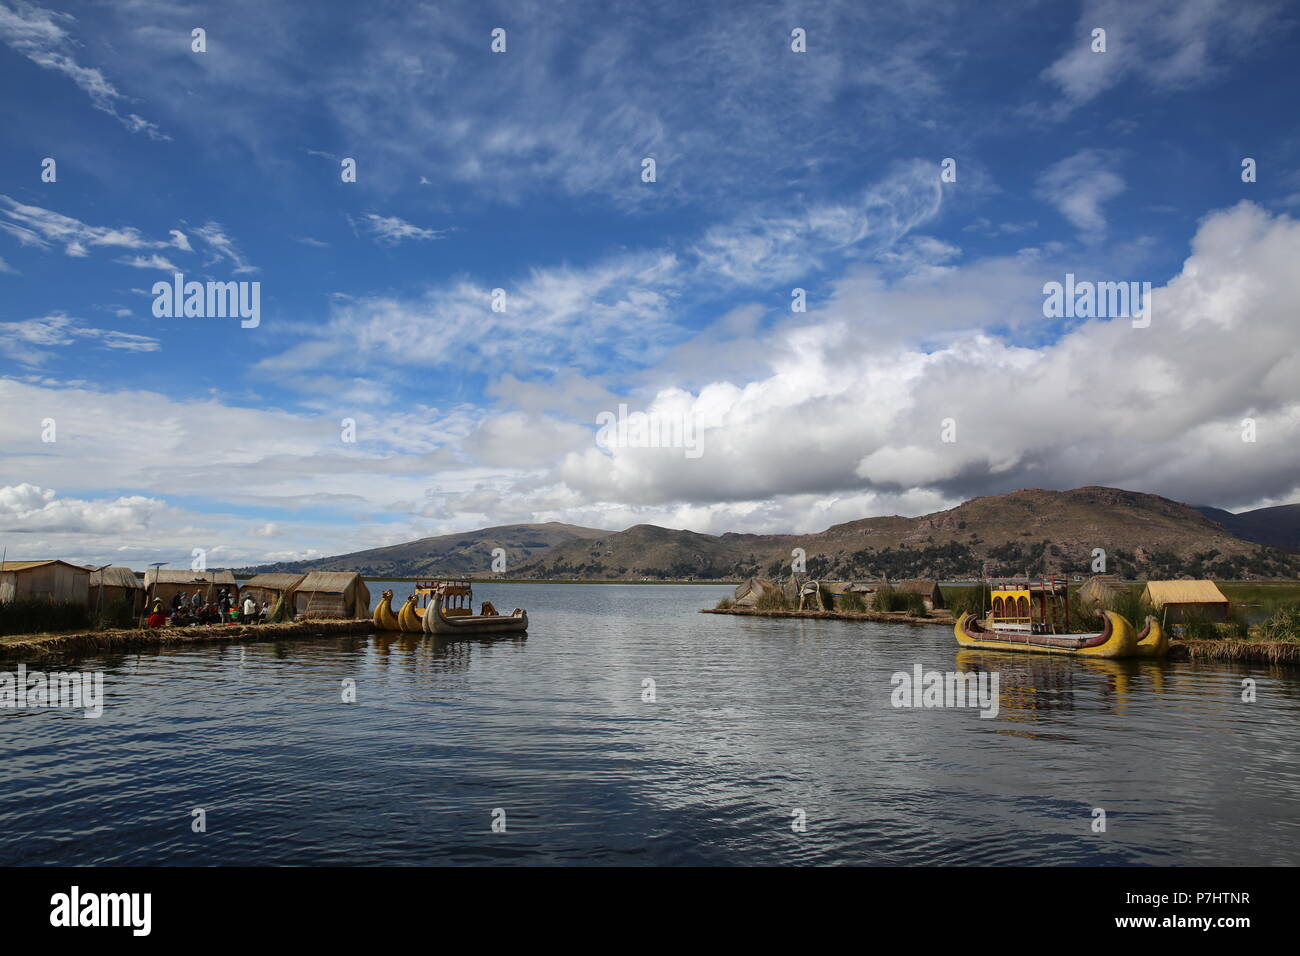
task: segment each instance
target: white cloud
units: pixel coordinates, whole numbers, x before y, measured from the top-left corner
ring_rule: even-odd
[[[1178,0],[1151,0],[1137,5],[1126,0],[1087,0],[1065,51],[1042,75],[1061,89],[1067,110],[1089,101],[1129,78],[1135,78],[1162,92],[1206,84],[1218,75],[1222,60],[1247,56],[1273,26],[1281,5],[1270,2],[1243,4],[1227,0],[1199,0],[1193,4]],[[1092,31],[1097,28],[1106,30],[1106,52],[1092,52]]]
[[[910,341],[879,341],[867,331],[877,325],[907,325],[908,298],[918,295],[928,311],[944,311],[944,289],[960,309],[963,283],[986,284],[985,268],[1006,275],[1004,260],[979,263],[918,287],[903,282],[873,303],[853,295],[779,331],[768,348],[775,357],[770,375],[739,383],[720,381],[698,390],[691,407],[721,422],[704,433],[704,457],[692,462],[670,449],[616,449],[611,457],[593,449],[569,454],[555,475],[583,500],[669,508],[674,502],[752,504],[798,495],[904,494],[919,490],[953,499],[1025,486],[1067,487],[1087,483],[1116,484],[1200,503],[1241,504],[1298,493],[1293,447],[1300,436],[1300,406],[1291,304],[1300,296],[1300,280],[1288,263],[1300,254],[1300,224],[1244,204],[1206,218],[1182,273],[1155,292],[1152,327],[1137,330],[1127,321],[1089,321],[1039,349],[978,332],[958,333],[941,348],[921,352]],[[1240,421],[1255,416],[1265,437],[1253,444],[1240,441]],[[957,421],[957,443],[940,442],[941,421],[950,417]],[[1031,322],[1041,301],[1021,305]]]
[[[1049,202],[1089,240],[1101,239],[1106,230],[1106,219],[1102,209],[1103,204],[1117,196],[1125,190],[1125,182],[1114,170],[1118,160],[1114,153],[1095,149],[1085,149],[1052,165],[1038,177],[1035,193],[1038,197]]]
[[[134,113],[122,115],[117,105],[126,99],[99,69],[82,66],[72,55],[76,45],[64,26],[77,22],[73,16],[45,9],[35,4],[19,0],[13,7],[0,5],[0,40],[41,67],[64,74],[88,95],[94,107],[114,117],[131,132],[142,132],[152,139],[162,141],[171,140],[155,124]]]
[[[0,228],[17,238],[20,243],[48,251],[54,244],[62,244],[66,255],[79,258],[87,256],[90,248],[115,248],[137,250],[176,248],[189,251],[188,243],[178,230],[171,230],[171,240],[150,240],[136,227],[124,226],[112,227],[92,226],[77,219],[45,208],[19,202],[6,195],[0,195]],[[130,266],[149,262],[145,257],[137,256],[132,259],[118,260]]]
[[[557,378],[551,395],[543,384],[503,376],[496,391],[506,408],[403,409],[379,416],[337,406],[313,416],[203,402],[179,402],[148,392],[93,391],[43,382],[0,381],[0,405],[25,412],[0,418],[0,485],[59,487],[71,498],[93,500],[95,488],[120,488],[147,499],[171,495],[207,498],[204,514],[166,510],[150,528],[119,540],[143,560],[160,541],[215,548],[232,563],[260,561],[270,554],[332,553],[496,522],[554,519],[617,529],[641,521],[702,530],[812,530],[871,514],[925,513],[974,495],[1030,486],[1117,485],[1230,508],[1297,497],[1294,448],[1300,439],[1300,358],[1295,355],[1292,303],[1300,297],[1300,224],[1244,203],[1206,217],[1181,273],[1155,290],[1151,327],[1137,330],[1126,321],[1086,321],[1036,347],[1028,343],[1044,332],[1038,269],[1056,266],[1017,258],[987,259],[885,281],[879,267],[859,267],[807,316],[787,317],[764,333],[766,361],[746,375],[717,376],[692,391],[671,383],[675,365],[647,369],[666,381],[632,409],[695,413],[705,424],[702,458],[688,460],[679,449],[596,448],[595,417],[615,396],[580,377]],[[1031,334],[979,332],[983,311],[1020,311],[1006,323]],[[109,545],[84,536],[42,539],[66,553]],[[48,349],[67,333],[54,322],[27,344]],[[358,444],[341,443],[338,423],[345,414],[358,420]],[[267,520],[223,512],[228,508],[278,509],[271,534]],[[37,424],[46,415],[58,420],[58,442],[41,444]],[[26,514],[46,509],[27,489],[9,510]],[[1240,421],[1256,418],[1259,441],[1240,441]],[[294,512],[321,507],[340,519],[325,523]],[[956,418],[957,442],[941,442],[941,421]],[[731,326],[740,342],[756,333],[740,319]],[[220,457],[194,453],[220,447]]]
[[[449,230],[435,230],[416,226],[396,216],[386,217],[371,213],[364,216],[360,223],[353,221],[349,216],[349,221],[355,228],[359,225],[372,235],[382,245],[393,246],[407,240],[424,241],[444,238]]]
[[[120,497],[110,501],[96,501],[57,497],[55,490],[24,483],[14,486],[0,486],[0,531],[11,533],[56,532],[97,535],[147,532],[152,520],[165,506],[162,501],[141,496]]]
[[[158,351],[161,347],[158,340],[147,336],[80,325],[73,319],[61,313],[55,313],[47,316],[20,321],[0,323],[0,353],[28,365],[39,364],[50,358],[50,349],[72,345],[79,340],[89,340],[106,349],[145,352]]]
[[[121,257],[115,261],[120,264],[136,268],[159,270],[173,273],[180,270],[169,260],[162,256],[155,254],[148,256]]]
[[[224,228],[220,223],[210,221],[194,232],[206,243],[212,255],[209,264],[225,259],[233,265],[233,272],[237,274],[259,271],[256,267],[248,263],[232,238],[225,233]]]

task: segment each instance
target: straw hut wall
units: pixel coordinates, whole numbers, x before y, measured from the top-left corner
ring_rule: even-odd
[[[215,602],[220,591],[224,589],[230,595],[232,602],[238,598],[239,586],[232,572],[228,570],[205,572],[151,569],[145,572],[144,582],[148,600],[160,600],[165,608],[169,606],[173,596],[183,593],[190,597],[197,590],[205,602]]]
[[[946,605],[938,580],[924,579],[911,579],[889,584],[897,592],[919,594],[922,598],[927,610],[943,609]]]
[[[303,617],[350,618],[364,618],[370,616],[370,596],[368,588],[360,575],[354,572],[316,572],[308,573],[292,592],[293,606],[295,614]]]
[[[1164,580],[1160,581],[1148,581],[1142,599],[1163,612],[1165,623],[1181,623],[1189,617],[1202,617],[1216,621],[1228,620],[1230,606],[1228,600],[1212,580]]]
[[[84,605],[88,601],[90,572],[85,568],[60,560],[39,560],[35,561],[7,561],[0,564],[0,603],[22,600],[46,600],[52,602],[70,602]]]
[[[260,606],[264,603],[274,606],[281,596],[294,590],[304,579],[305,575],[290,573],[263,573],[246,580],[240,588],[240,600],[250,597]]]
[[[145,588],[143,583],[130,568],[123,567],[106,567],[108,568],[90,570],[88,600],[89,606],[94,609],[107,609],[115,603],[124,600],[129,602],[134,615],[140,613],[145,603]]]

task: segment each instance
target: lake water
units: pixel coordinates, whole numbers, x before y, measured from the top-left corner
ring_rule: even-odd
[[[28,665],[104,671],[106,707],[99,720],[68,711],[0,711],[0,864],[1081,864],[1300,864],[1300,674],[1254,666],[1090,662],[1063,658],[958,652],[948,628],[702,615],[730,587],[502,584],[477,591],[503,611],[526,606],[533,626],[527,638],[449,644],[419,636],[379,635],[171,649]],[[974,709],[892,707],[891,674],[925,670],[986,669],[1000,674],[1000,713],[986,720]],[[1241,702],[1243,676],[1257,679],[1257,702]],[[1093,808],[1106,811],[1106,832],[1093,833]],[[343,680],[356,682],[356,703],[342,703]],[[204,810],[207,832],[192,832],[195,808]],[[642,701],[646,680],[653,680],[655,702]]]

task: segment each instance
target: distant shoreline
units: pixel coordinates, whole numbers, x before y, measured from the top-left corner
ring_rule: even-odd
[[[518,583],[523,584],[580,584],[605,585],[609,584],[640,585],[699,585],[714,586],[729,585],[734,586],[743,582],[724,580],[672,580],[636,581],[613,579],[547,579],[481,578],[465,577],[454,574],[423,575],[418,577],[402,576],[374,576],[362,574],[362,579],[366,582],[395,582],[412,583],[431,580],[467,580],[472,584]],[[236,580],[241,581],[250,579],[257,575],[234,573]],[[295,574],[308,572],[274,572]]]

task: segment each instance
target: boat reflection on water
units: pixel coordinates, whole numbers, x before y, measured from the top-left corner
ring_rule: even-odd
[[[1161,696],[1165,693],[1166,667],[1161,661],[1136,658],[1113,659],[1003,653],[959,648],[955,653],[955,669],[960,672],[999,674],[1000,716],[1010,720],[1045,722],[1080,708],[1084,697],[1094,710],[1099,701],[1105,710],[1118,716],[1127,715],[1130,698],[1138,688]]]
[[[461,640],[397,631],[378,631],[368,637],[358,639],[363,646],[368,642],[376,663],[407,664],[414,670],[438,669],[443,670],[468,667],[475,655],[489,652],[496,649],[524,650],[528,637],[526,633],[476,637],[473,641]]]

